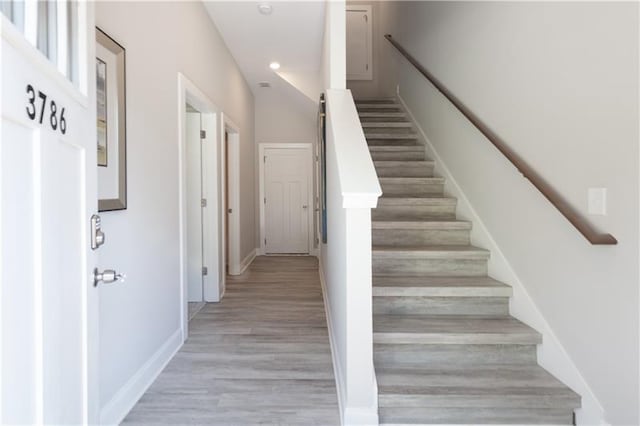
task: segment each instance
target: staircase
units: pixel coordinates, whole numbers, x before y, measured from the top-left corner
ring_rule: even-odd
[[[541,343],[541,335],[509,315],[510,287],[487,276],[488,251],[470,244],[471,222],[456,219],[456,199],[444,195],[444,178],[434,176],[434,161],[425,158],[425,148],[403,110],[393,99],[357,101],[359,115],[383,191],[377,208],[372,211],[374,339],[374,361],[378,383],[380,424],[573,424],[573,409],[580,407],[580,397],[537,364],[536,345]]]

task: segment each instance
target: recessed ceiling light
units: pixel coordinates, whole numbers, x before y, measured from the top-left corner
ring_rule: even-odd
[[[269,66],[272,70],[278,70],[280,68],[280,64],[277,62],[271,62]]]
[[[258,5],[258,9],[261,14],[265,15],[269,15],[272,13],[273,9],[271,5],[267,3],[262,3]]]

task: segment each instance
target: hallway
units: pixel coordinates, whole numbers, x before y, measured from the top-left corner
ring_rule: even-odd
[[[317,261],[314,257],[263,257],[257,257],[244,274],[227,278],[227,288],[223,301],[218,304],[208,304],[189,322],[189,339],[125,419],[124,424],[204,424],[237,425],[266,424],[307,425],[339,425],[337,399]]]

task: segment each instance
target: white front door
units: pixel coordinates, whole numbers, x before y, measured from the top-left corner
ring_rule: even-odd
[[[265,246],[267,254],[292,253],[309,253],[309,201],[310,155],[309,149],[303,148],[265,148],[264,153],[264,166]]]
[[[97,209],[96,178],[95,73],[93,8],[91,2],[35,2],[7,1],[2,3],[2,125],[0,151],[0,232],[2,243],[0,247],[0,346],[0,424],[84,424],[97,422],[98,407],[97,386],[97,290],[93,285],[92,275],[95,255],[90,246],[90,217]]]

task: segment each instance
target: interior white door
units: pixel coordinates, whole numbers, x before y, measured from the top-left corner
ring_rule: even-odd
[[[201,202],[203,198],[202,183],[202,141],[200,137],[201,123],[201,114],[197,112],[186,112],[186,151],[187,165],[186,169],[187,183],[187,262],[188,302],[198,302],[203,301],[203,209]]]
[[[309,150],[302,148],[268,148],[264,150],[265,240],[266,252],[270,254],[285,253],[309,253],[309,248],[308,238],[309,234],[309,218],[308,185],[310,177],[309,162]]]
[[[372,33],[371,10],[371,6],[347,6],[346,15],[346,55],[347,61],[346,65],[347,79],[352,80],[372,80]]]
[[[49,12],[42,13],[43,2],[14,2],[22,13],[15,25],[2,15],[2,137],[0,145],[1,238],[0,255],[1,363],[0,424],[85,424],[98,422],[97,373],[97,290],[93,285],[92,275],[95,256],[90,247],[89,223],[91,215],[97,211],[95,87],[94,29],[93,8],[89,2],[68,3],[48,2]],[[48,25],[43,25],[42,17],[48,17]]]

